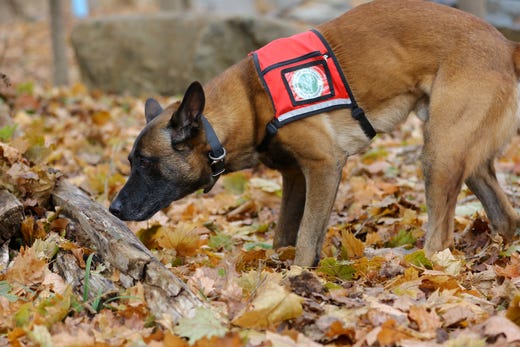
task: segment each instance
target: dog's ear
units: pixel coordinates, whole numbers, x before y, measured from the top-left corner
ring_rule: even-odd
[[[161,113],[163,109],[159,103],[159,102],[152,98],[150,98],[146,100],[145,105],[145,114],[146,122],[148,123]]]
[[[199,125],[200,117],[203,111],[205,103],[205,95],[202,86],[199,82],[195,81],[188,88],[178,109],[172,116],[170,122],[171,127],[175,129],[190,128],[197,128]]]

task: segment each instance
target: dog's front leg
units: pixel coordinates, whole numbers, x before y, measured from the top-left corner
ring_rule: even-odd
[[[282,171],[283,185],[282,202],[279,216],[274,238],[273,247],[276,248],[287,246],[295,246],[304,210],[306,190],[305,183],[305,177],[299,168]]]
[[[315,161],[307,165],[303,164],[302,169],[306,183],[306,195],[304,211],[296,243],[296,249],[295,264],[303,266],[313,266],[318,264],[320,256],[322,245],[339,184],[341,177],[342,169],[344,162],[335,162],[331,160],[331,162]]]

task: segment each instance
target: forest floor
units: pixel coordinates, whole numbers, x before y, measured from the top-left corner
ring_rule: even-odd
[[[273,233],[280,206],[281,178],[277,173],[262,166],[224,176],[209,194],[196,193],[171,205],[146,222],[127,223],[154,255],[210,306],[197,311],[196,316],[173,323],[170,317],[156,315],[147,308],[141,283],[126,286],[119,273],[103,259],[78,242],[79,227],[48,200],[57,179],[64,179],[85,190],[94,201],[106,207],[129,175],[127,157],[136,136],[144,123],[144,98],[110,95],[86,89],[74,76],[70,87],[52,88],[47,83],[50,73],[42,67],[49,66],[48,49],[38,46],[38,35],[45,35],[45,27],[11,25],[8,48],[2,56],[0,70],[11,82],[0,81],[0,114],[4,114],[0,131],[0,185],[15,194],[24,207],[23,227],[0,248],[0,345],[86,346],[188,346],[314,346],[325,345],[382,346],[520,346],[520,241],[504,246],[500,237],[493,235],[481,205],[465,186],[460,194],[455,221],[455,247],[427,258],[421,249],[427,220],[420,157],[422,139],[421,122],[414,116],[393,133],[378,136],[364,153],[352,157],[347,161],[322,252],[322,259],[318,267],[305,269],[291,265],[294,249],[272,250]],[[515,209],[520,207],[520,137],[516,135],[496,164],[498,177]],[[69,254],[86,273],[97,273],[113,281],[117,290],[105,293],[90,293],[85,280],[74,287],[55,266],[58,255]],[[176,100],[172,98],[158,98],[163,105]]]

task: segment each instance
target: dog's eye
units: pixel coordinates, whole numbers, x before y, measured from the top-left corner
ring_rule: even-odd
[[[141,157],[138,161],[139,166],[143,168],[151,168],[156,164],[156,160],[150,159],[151,158]]]

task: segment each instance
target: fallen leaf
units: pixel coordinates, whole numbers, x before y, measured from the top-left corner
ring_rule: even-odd
[[[245,328],[256,328],[258,329],[271,327],[282,321],[298,317],[303,311],[302,304],[305,299],[293,293],[289,293],[287,290],[278,284],[271,282],[267,282],[258,289],[257,294],[253,300],[232,322],[235,325]]]
[[[394,344],[402,340],[407,339],[415,337],[407,331],[401,326],[397,324],[395,320],[391,319],[386,320],[381,326],[381,330],[377,333],[377,341],[383,346],[389,346]]]
[[[195,313],[193,317],[186,317],[179,319],[178,325],[174,328],[174,332],[184,337],[187,337],[191,345],[202,338],[209,338],[213,336],[221,337],[225,335],[227,330],[225,326],[221,322],[218,316],[214,312],[207,308],[201,307],[195,308]]]
[[[433,310],[429,312],[427,310],[424,306],[411,306],[409,313],[409,317],[417,323],[420,332],[426,333],[433,338],[438,328],[440,328],[442,324],[438,315]]]
[[[345,259],[363,257],[364,247],[365,247],[363,242],[354,236],[351,232],[347,230],[343,230],[342,234],[341,243],[344,254],[343,258]]]
[[[45,270],[47,266],[45,259],[39,259],[34,248],[22,248],[18,256],[14,260],[12,266],[8,268],[6,275],[6,279],[12,284],[20,285],[29,287],[33,285],[41,283],[45,277]]]
[[[189,223],[179,223],[175,228],[171,228],[163,226],[160,227],[154,237],[157,239],[157,242],[160,247],[168,249],[175,249],[179,256],[191,256],[196,254],[199,250],[203,242],[195,226]]]
[[[506,338],[508,343],[511,343],[520,341],[520,327],[507,318],[499,316],[492,316],[485,322],[481,325],[484,327],[484,332],[487,337],[495,337],[503,334]]]
[[[435,269],[436,268],[440,269],[450,275],[455,276],[459,275],[463,267],[463,263],[461,259],[456,259],[448,248],[444,250],[436,253],[431,257]]]

